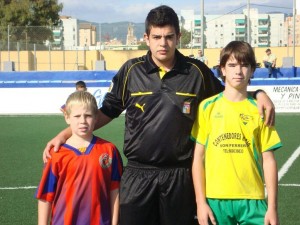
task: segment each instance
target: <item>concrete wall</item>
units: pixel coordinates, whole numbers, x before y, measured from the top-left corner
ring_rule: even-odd
[[[98,60],[105,60],[107,70],[118,70],[122,65],[125,62],[131,58],[137,57],[146,54],[146,50],[124,50],[120,51],[114,50],[100,51],[87,51],[80,50],[76,51],[35,51],[37,52],[29,51],[9,51],[11,52],[3,51],[0,52],[0,71],[3,71],[4,67],[4,61],[15,61],[15,71],[53,71],[76,70],[95,70],[95,62]],[[277,67],[282,67],[282,57],[292,56],[293,52],[292,47],[272,47],[272,53],[277,54]],[[216,65],[217,65],[220,52],[221,49],[205,49],[204,53],[208,59],[208,66],[211,68]],[[256,61],[261,63],[264,56],[266,48],[254,48],[257,59]],[[295,67],[300,67],[300,47],[296,47]],[[184,55],[197,54],[198,49],[179,49]]]

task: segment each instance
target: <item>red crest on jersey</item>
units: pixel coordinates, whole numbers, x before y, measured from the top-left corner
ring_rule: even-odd
[[[111,166],[112,162],[112,158],[106,153],[102,154],[101,154],[99,158],[99,162],[101,167],[105,169],[105,168],[109,168]]]

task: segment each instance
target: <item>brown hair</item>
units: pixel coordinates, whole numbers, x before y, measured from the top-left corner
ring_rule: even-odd
[[[234,56],[238,63],[245,63],[250,65],[253,74],[256,68],[256,63],[255,54],[253,50],[253,49],[249,43],[242,41],[233,41],[226,45],[228,46],[223,48],[220,54],[220,68],[224,68],[226,64],[230,57]],[[221,71],[221,78],[224,82],[225,78]]]

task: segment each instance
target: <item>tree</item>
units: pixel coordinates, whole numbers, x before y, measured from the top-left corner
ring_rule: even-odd
[[[185,29],[182,26],[181,31],[181,47],[184,48],[188,48],[189,45],[191,41],[190,35],[191,36],[190,32],[189,32]]]
[[[11,42],[20,42],[24,41],[44,45],[46,41],[53,41],[53,33],[51,29],[54,26],[58,25],[60,21],[59,17],[59,13],[63,7],[62,3],[58,4],[58,0],[0,0],[0,34],[1,46],[6,45],[8,41],[8,31],[9,33],[9,37]],[[15,45],[13,44],[11,49],[16,49]]]
[[[143,43],[142,41],[138,47],[138,50],[148,50],[149,48],[144,40]]]

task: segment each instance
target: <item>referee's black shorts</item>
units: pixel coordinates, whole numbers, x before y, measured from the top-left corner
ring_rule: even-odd
[[[120,225],[191,225],[198,224],[197,219],[195,219],[196,211],[196,205],[194,192],[191,173],[191,169],[189,167],[173,168],[150,168],[131,166],[129,162],[124,171],[121,179],[120,196]]]

